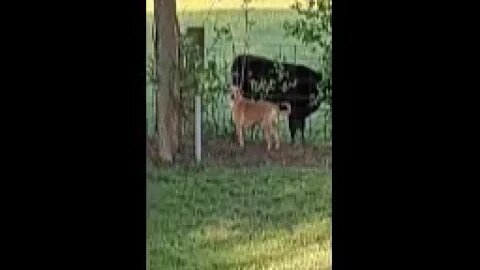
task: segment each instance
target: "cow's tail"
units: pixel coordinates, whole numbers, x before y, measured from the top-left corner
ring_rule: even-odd
[[[321,73],[319,72],[314,72],[314,77],[317,82],[318,82],[322,81],[323,77]]]
[[[306,108],[307,110],[307,115],[309,115],[314,112],[318,110],[321,105],[325,100],[325,98],[323,98],[317,97],[317,98],[308,104]]]
[[[318,110],[318,109],[322,103],[322,101],[320,100],[318,101],[312,106],[311,105],[311,110],[314,111]]]

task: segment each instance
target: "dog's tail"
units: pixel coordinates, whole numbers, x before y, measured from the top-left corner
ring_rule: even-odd
[[[289,115],[291,112],[291,107],[290,103],[286,102],[281,102],[279,105],[279,109],[282,113],[282,110],[284,114]]]

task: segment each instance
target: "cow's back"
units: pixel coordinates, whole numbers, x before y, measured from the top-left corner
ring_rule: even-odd
[[[233,84],[242,88],[246,97],[257,99],[260,96],[259,93],[253,93],[247,78],[255,80],[275,80],[274,90],[269,92],[265,99],[274,102],[288,101],[293,106],[292,110],[301,110],[301,114],[309,114],[318,108],[317,104],[312,104],[310,100],[318,98],[318,90],[317,86],[321,79],[321,75],[310,68],[302,65],[287,63],[278,63],[288,75],[287,78],[283,78],[283,80],[279,80],[279,76],[276,62],[264,57],[247,54],[237,55],[233,61],[231,71]],[[285,83],[290,84],[284,89]]]

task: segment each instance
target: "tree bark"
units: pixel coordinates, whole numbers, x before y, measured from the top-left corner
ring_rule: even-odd
[[[154,14],[156,30],[155,33],[155,57],[157,70],[156,74],[158,82],[158,86],[156,94],[156,106],[157,136],[159,152],[159,159],[164,162],[172,163],[178,150],[178,133],[179,129],[178,102],[179,98],[177,66],[178,60],[178,34],[176,27],[176,5],[175,0],[154,0]]]

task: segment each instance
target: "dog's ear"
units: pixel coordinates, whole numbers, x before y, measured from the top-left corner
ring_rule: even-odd
[[[240,95],[241,95],[241,91],[239,87],[235,85],[231,85],[232,98],[235,99]]]
[[[231,86],[230,98],[231,100],[235,100],[236,99],[238,94],[237,93],[237,89],[233,86]]]

